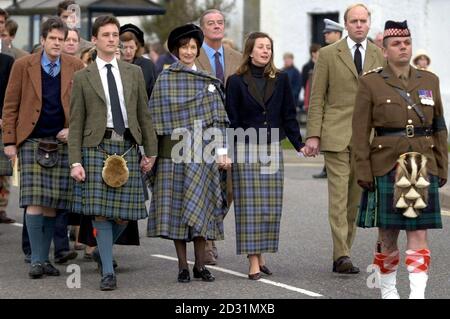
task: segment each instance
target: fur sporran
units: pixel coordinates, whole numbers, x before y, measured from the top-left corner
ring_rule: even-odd
[[[426,170],[427,158],[423,155],[416,152],[410,152],[401,155],[397,161],[397,167],[395,181],[394,202],[394,206],[398,209],[403,211],[403,215],[407,218],[417,218],[422,210],[428,206],[428,190],[430,183],[428,179],[427,168]]]
[[[133,146],[122,155],[116,155],[118,154],[111,155],[107,154],[102,148],[101,150],[105,155],[106,157],[102,171],[102,177],[106,185],[107,185],[113,188],[119,188],[126,184],[129,178],[129,170],[127,166],[127,162],[124,158],[126,154],[132,150],[135,147]]]

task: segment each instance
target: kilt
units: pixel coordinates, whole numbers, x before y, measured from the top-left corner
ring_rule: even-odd
[[[208,240],[224,240],[223,220],[228,210],[226,203],[226,172],[219,170],[217,164],[195,163],[173,163],[172,159],[158,158],[153,186],[151,187],[152,195],[149,214],[147,232],[147,237],[160,237],[168,239],[190,241],[197,237],[202,237]]]
[[[70,209],[71,196],[70,195],[70,186],[71,180],[68,159],[68,149],[67,144],[62,143],[58,145],[58,162],[53,168],[45,168],[39,165],[35,159],[35,154],[38,148],[38,142],[42,140],[53,141],[57,139],[53,137],[45,138],[27,139],[19,148],[20,182],[20,207],[24,208],[28,206],[40,206],[58,209]]]
[[[133,220],[143,219],[147,217],[144,194],[141,177],[138,155],[138,149],[136,146],[124,156],[129,170],[129,178],[126,184],[119,188],[113,188],[106,185],[102,177],[102,171],[106,155],[100,150],[102,149],[109,154],[114,154],[123,155],[133,144],[129,141],[113,141],[105,138],[100,145],[100,148],[94,147],[82,147],[82,163],[86,173],[86,180],[82,183],[72,182],[72,212],[90,216],[101,216],[112,219]]]
[[[363,192],[357,223],[358,227],[364,228],[377,227],[384,229],[396,229],[412,231],[416,230],[433,229],[438,229],[442,228],[441,212],[439,198],[439,186],[438,188],[439,178],[430,174],[429,179],[430,182],[427,207],[421,211],[419,217],[415,218],[407,218],[403,216],[403,210],[396,208],[394,202],[395,169],[389,173],[380,177],[376,177],[376,197],[372,200],[369,197],[367,192]],[[373,206],[373,209],[376,214],[368,214],[367,208]],[[367,219],[374,219],[372,222]],[[369,202],[373,201],[373,204]]]
[[[258,146],[246,144],[245,147],[241,144],[236,147],[234,162],[232,169],[234,206],[236,229],[236,244],[237,254],[249,254],[274,253],[278,251],[280,225],[282,212],[284,172],[282,151],[278,145],[278,150],[275,154],[275,168],[268,172],[261,171],[267,169],[267,165],[263,164],[260,160],[250,160],[258,150]],[[245,157],[245,163],[240,160],[236,163],[237,157],[236,152]]]

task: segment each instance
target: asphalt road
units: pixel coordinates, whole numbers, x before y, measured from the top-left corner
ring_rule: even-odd
[[[174,246],[171,241],[145,237],[146,221],[140,221],[141,247],[116,246],[114,254],[119,264],[117,271],[119,289],[112,292],[102,292],[98,289],[100,276],[94,263],[82,261],[81,255],[74,262],[81,267],[81,288],[68,288],[66,283],[71,273],[66,273],[66,266],[57,266],[63,274],[59,277],[49,277],[38,280],[29,280],[27,274],[29,265],[24,263],[20,246],[21,240],[21,226],[0,224],[0,299],[15,298],[86,298],[90,299],[139,298],[164,299],[274,299],[278,298],[291,299],[316,298],[370,299],[379,297],[379,290],[369,289],[366,282],[370,274],[366,270],[372,260],[372,253],[376,237],[376,230],[358,230],[353,250],[353,262],[363,270],[359,275],[339,275],[331,273],[332,251],[330,233],[327,217],[327,193],[326,180],[314,180],[311,175],[320,171],[322,165],[319,161],[302,162],[286,165],[284,207],[279,252],[266,256],[267,264],[275,274],[257,282],[246,279],[248,264],[245,256],[237,256],[235,250],[234,212],[230,211],[225,222],[226,241],[218,242],[219,257],[217,268],[210,267],[217,280],[211,284],[195,280],[189,284],[177,283],[177,265]],[[450,298],[450,274],[446,266],[450,264],[449,235],[450,217],[444,217],[444,229],[430,231],[432,261],[427,298]],[[404,299],[409,295],[409,284],[403,256],[398,279],[398,290]],[[18,207],[18,189],[13,189],[8,213],[21,224],[22,212]],[[405,237],[402,233],[400,247],[401,251],[405,251]],[[188,247],[189,259],[193,261],[193,248],[191,243]]]

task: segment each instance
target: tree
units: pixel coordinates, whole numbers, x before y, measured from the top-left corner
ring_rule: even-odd
[[[171,30],[178,26],[189,23],[197,23],[201,15],[205,10],[212,9],[220,9],[225,15],[233,9],[235,4],[235,0],[166,0],[166,14],[161,16],[153,16],[149,18],[147,17],[141,19],[141,25],[147,35],[156,35],[162,43],[166,41]]]

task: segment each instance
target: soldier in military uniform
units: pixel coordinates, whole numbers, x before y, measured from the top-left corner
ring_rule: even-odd
[[[379,237],[373,263],[379,267],[381,295],[386,299],[399,299],[396,287],[396,275],[399,262],[399,253],[397,242],[400,230],[405,230],[407,237],[406,265],[408,270],[411,290],[410,298],[424,298],[430,263],[430,251],[427,241],[427,229],[437,229],[442,228],[438,189],[446,183],[448,162],[447,135],[439,86],[439,79],[432,73],[416,69],[410,66],[412,51],[412,38],[406,22],[387,21],[384,33],[383,50],[387,63],[387,67],[374,70],[361,77],[357,96],[353,121],[353,143],[355,150],[356,170],[358,184],[365,190],[361,204],[358,222],[359,227],[379,227]],[[374,140],[370,142],[372,128],[375,133]]]

